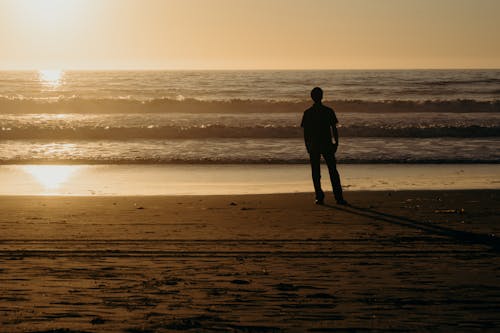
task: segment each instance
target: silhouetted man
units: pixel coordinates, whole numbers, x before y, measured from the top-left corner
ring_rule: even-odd
[[[347,203],[343,198],[342,188],[339,174],[336,167],[335,153],[339,143],[337,127],[336,126],[338,122],[334,111],[330,108],[322,104],[323,92],[321,88],[315,87],[311,92],[311,97],[315,104],[304,112],[301,124],[304,130],[304,139],[307,150],[309,154],[313,181],[316,197],[316,204],[324,204],[324,193],[321,187],[320,160],[322,154],[327,164],[335,198],[338,204],[346,205]],[[332,142],[332,132],[335,142]]]

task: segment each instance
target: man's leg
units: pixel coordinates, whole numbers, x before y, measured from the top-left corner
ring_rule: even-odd
[[[324,157],[328,167],[330,178],[332,185],[334,195],[337,202],[338,203],[345,203],[345,200],[343,199],[343,195],[340,178],[336,165],[336,161],[333,153],[325,153],[327,154],[323,154]]]
[[[322,191],[320,178],[321,180],[320,167],[320,161],[321,155],[318,153],[310,153],[310,161],[312,174],[312,178],[314,186],[316,196],[316,200],[320,203],[324,200],[324,192]]]

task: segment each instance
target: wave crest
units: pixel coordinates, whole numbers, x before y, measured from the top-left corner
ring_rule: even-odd
[[[0,140],[24,140],[28,139],[57,140],[123,140],[146,139],[193,139],[216,138],[301,138],[303,135],[301,127],[287,126],[269,126],[237,127],[218,125],[209,125],[205,126],[194,126],[186,127],[174,126],[121,128],[95,127],[61,128],[43,128],[35,127],[11,128],[0,128]],[[463,138],[484,137],[500,137],[500,126],[485,127],[481,126],[447,127],[385,127],[353,125],[339,128],[340,134],[344,137],[385,137],[418,138],[451,137]]]
[[[301,112],[310,106],[310,101],[276,101],[231,99],[233,100],[216,100],[176,99],[164,98],[147,100],[125,99],[85,99],[77,97],[48,99],[32,99],[20,97],[5,97],[0,97],[0,109],[2,113],[36,113],[134,113],[240,113],[263,112],[279,113],[288,112]],[[500,100],[490,101],[464,100],[438,100],[416,101],[395,100],[377,101],[351,100],[333,100],[324,102],[334,107],[337,112],[372,112],[376,113],[399,112],[500,112]]]

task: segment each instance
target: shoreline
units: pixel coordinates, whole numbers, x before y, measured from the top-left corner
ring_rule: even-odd
[[[156,194],[144,195],[140,194],[126,195],[100,195],[98,194],[88,195],[49,194],[0,194],[0,198],[28,198],[32,199],[41,198],[58,198],[62,199],[66,198],[77,199],[118,199],[116,200],[131,198],[160,199],[193,199],[202,197],[209,198],[245,198],[292,196],[309,196],[314,199],[314,190],[309,191],[293,192],[252,193],[229,194],[225,193],[203,194]],[[476,188],[472,189],[464,188],[459,188],[455,189],[396,189],[388,190],[384,189],[364,190],[348,190],[343,192],[356,196],[373,195],[390,195],[394,193],[405,195],[406,194],[452,193],[471,193],[475,192],[482,193],[490,193],[500,192],[500,188]],[[325,195],[331,199],[330,205],[336,205],[332,191],[324,189]],[[343,205],[337,205],[340,207]]]
[[[218,165],[213,164],[201,165],[190,164],[180,165],[105,165],[0,165],[0,195],[27,195],[118,196],[193,195],[225,195],[280,193],[299,193],[313,191],[309,165],[230,164]],[[345,192],[364,190],[446,190],[479,189],[500,189],[500,164],[462,164],[458,165],[442,164],[421,165],[417,164],[377,164],[351,165],[337,164]],[[328,193],[331,189],[326,166],[322,164],[322,179],[323,189]]]

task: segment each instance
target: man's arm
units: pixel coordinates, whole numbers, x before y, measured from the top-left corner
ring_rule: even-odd
[[[330,125],[332,129],[333,137],[335,141],[335,145],[338,146],[339,142],[339,137],[337,127],[338,120],[333,109],[331,109],[330,118]]]
[[[332,125],[333,135],[333,137],[335,141],[335,145],[337,145],[338,147],[339,141],[338,131],[336,125]]]
[[[306,114],[305,112],[302,118],[301,125],[300,125],[303,129],[303,133],[304,141],[306,148],[306,149],[309,153],[310,149],[310,135],[308,127],[306,124],[307,120],[306,119]]]

